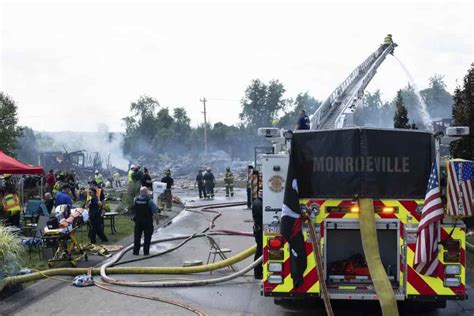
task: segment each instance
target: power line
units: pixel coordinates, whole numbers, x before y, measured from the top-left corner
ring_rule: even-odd
[[[207,101],[205,97],[203,98],[200,99],[200,100],[203,104],[204,112],[203,110],[204,118],[204,148],[205,158],[207,158],[207,121],[206,113],[207,115],[206,108],[206,103]]]

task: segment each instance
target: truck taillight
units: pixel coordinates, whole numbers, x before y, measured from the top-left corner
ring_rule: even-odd
[[[269,249],[268,252],[268,259],[271,260],[284,260],[284,254],[283,250],[273,250]]]
[[[395,212],[395,208],[393,207],[383,207],[382,209],[382,213],[385,214],[393,214]]]
[[[452,251],[458,251],[461,249],[460,240],[450,239],[441,242],[445,250]]]
[[[347,206],[344,206],[326,207],[326,212],[331,213],[348,213],[357,214],[361,211],[360,210],[358,205],[351,205]],[[375,213],[380,214],[386,214],[384,215],[398,213],[398,207],[384,206],[375,206],[374,209]]]
[[[444,286],[447,287],[457,287],[461,285],[460,277],[449,277],[444,279]]]
[[[280,237],[273,237],[268,239],[268,244],[269,248],[276,250],[278,250],[282,248],[283,244],[283,239]]]
[[[460,240],[450,239],[449,240],[445,240],[441,242],[444,248],[443,258],[445,263],[459,263],[461,259],[461,244]]]
[[[461,257],[460,252],[444,252],[443,258],[445,263],[459,263]]]

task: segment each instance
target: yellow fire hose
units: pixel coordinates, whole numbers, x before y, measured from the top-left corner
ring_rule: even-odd
[[[112,274],[186,274],[206,272],[215,270],[227,267],[245,259],[254,254],[256,250],[256,245],[251,247],[236,255],[221,261],[201,266],[183,267],[112,267],[106,269],[107,273]],[[33,281],[47,277],[62,275],[69,275],[74,276],[88,273],[90,268],[56,268],[33,273],[25,275],[7,277],[0,281],[0,292],[5,286]],[[96,275],[100,274],[100,268],[92,268],[92,274]]]
[[[398,315],[398,309],[393,290],[382,263],[380,256],[376,229],[373,203],[373,199],[359,199],[359,207],[360,211],[359,218],[360,228],[363,248],[369,271],[374,284],[377,295],[381,306],[382,314],[385,316],[393,316]]]

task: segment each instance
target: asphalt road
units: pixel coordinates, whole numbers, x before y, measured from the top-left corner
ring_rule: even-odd
[[[0,314],[29,315],[89,315],[104,314],[125,315],[136,314],[149,315],[153,314],[166,315],[192,315],[192,313],[179,307],[159,302],[122,295],[105,291],[97,287],[77,288],[60,281],[50,279],[38,283],[9,298],[7,304],[0,303]],[[305,303],[282,307],[274,304],[273,299],[260,296],[260,283],[253,279],[253,274],[249,272],[246,276],[218,285],[183,288],[138,288],[114,287],[121,290],[174,300],[197,308],[208,315],[291,315],[324,314],[324,308],[319,305]],[[201,260],[206,264],[210,247],[207,238],[194,239],[178,250],[162,256],[129,264],[137,266],[182,266],[183,262],[189,260]],[[202,231],[209,223],[202,215],[183,210],[168,226],[159,228],[154,234],[154,239],[158,239]],[[216,229],[229,229],[243,231],[251,231],[251,212],[240,206],[221,209],[223,215],[216,221]],[[334,302],[335,315],[379,315],[378,302]],[[219,245],[232,250],[231,255],[239,253],[253,244],[253,237],[219,236],[215,238]],[[464,301],[462,302],[449,302],[447,308],[426,315],[474,315],[474,302]],[[178,276],[180,278],[200,279],[222,276],[230,273],[230,269],[224,269],[211,273],[204,273],[197,275]],[[115,277],[122,279],[136,280],[172,278],[177,276],[167,276],[120,275]],[[211,203],[218,203],[226,201],[243,201],[245,192],[239,191],[233,199],[218,197]],[[175,245],[175,242],[152,245],[151,254],[156,253]],[[251,263],[251,258],[235,265],[235,269],[241,269]],[[418,312],[402,311],[406,315],[423,315]],[[474,278],[471,272],[468,276],[470,285],[474,284]],[[189,202],[189,204],[206,203],[202,202]],[[123,260],[133,257],[128,254]],[[474,294],[471,287],[469,293]]]

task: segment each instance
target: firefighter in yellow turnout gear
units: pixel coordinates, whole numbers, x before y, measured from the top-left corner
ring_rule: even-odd
[[[224,180],[226,191],[226,197],[229,197],[229,195],[233,197],[234,195],[234,178],[233,174],[230,169],[230,167],[227,167],[226,170],[225,177],[224,175]]]
[[[12,193],[6,192],[1,199],[1,202],[6,219],[6,225],[13,225],[19,227],[20,225],[20,219],[21,207],[19,199],[17,193]]]

